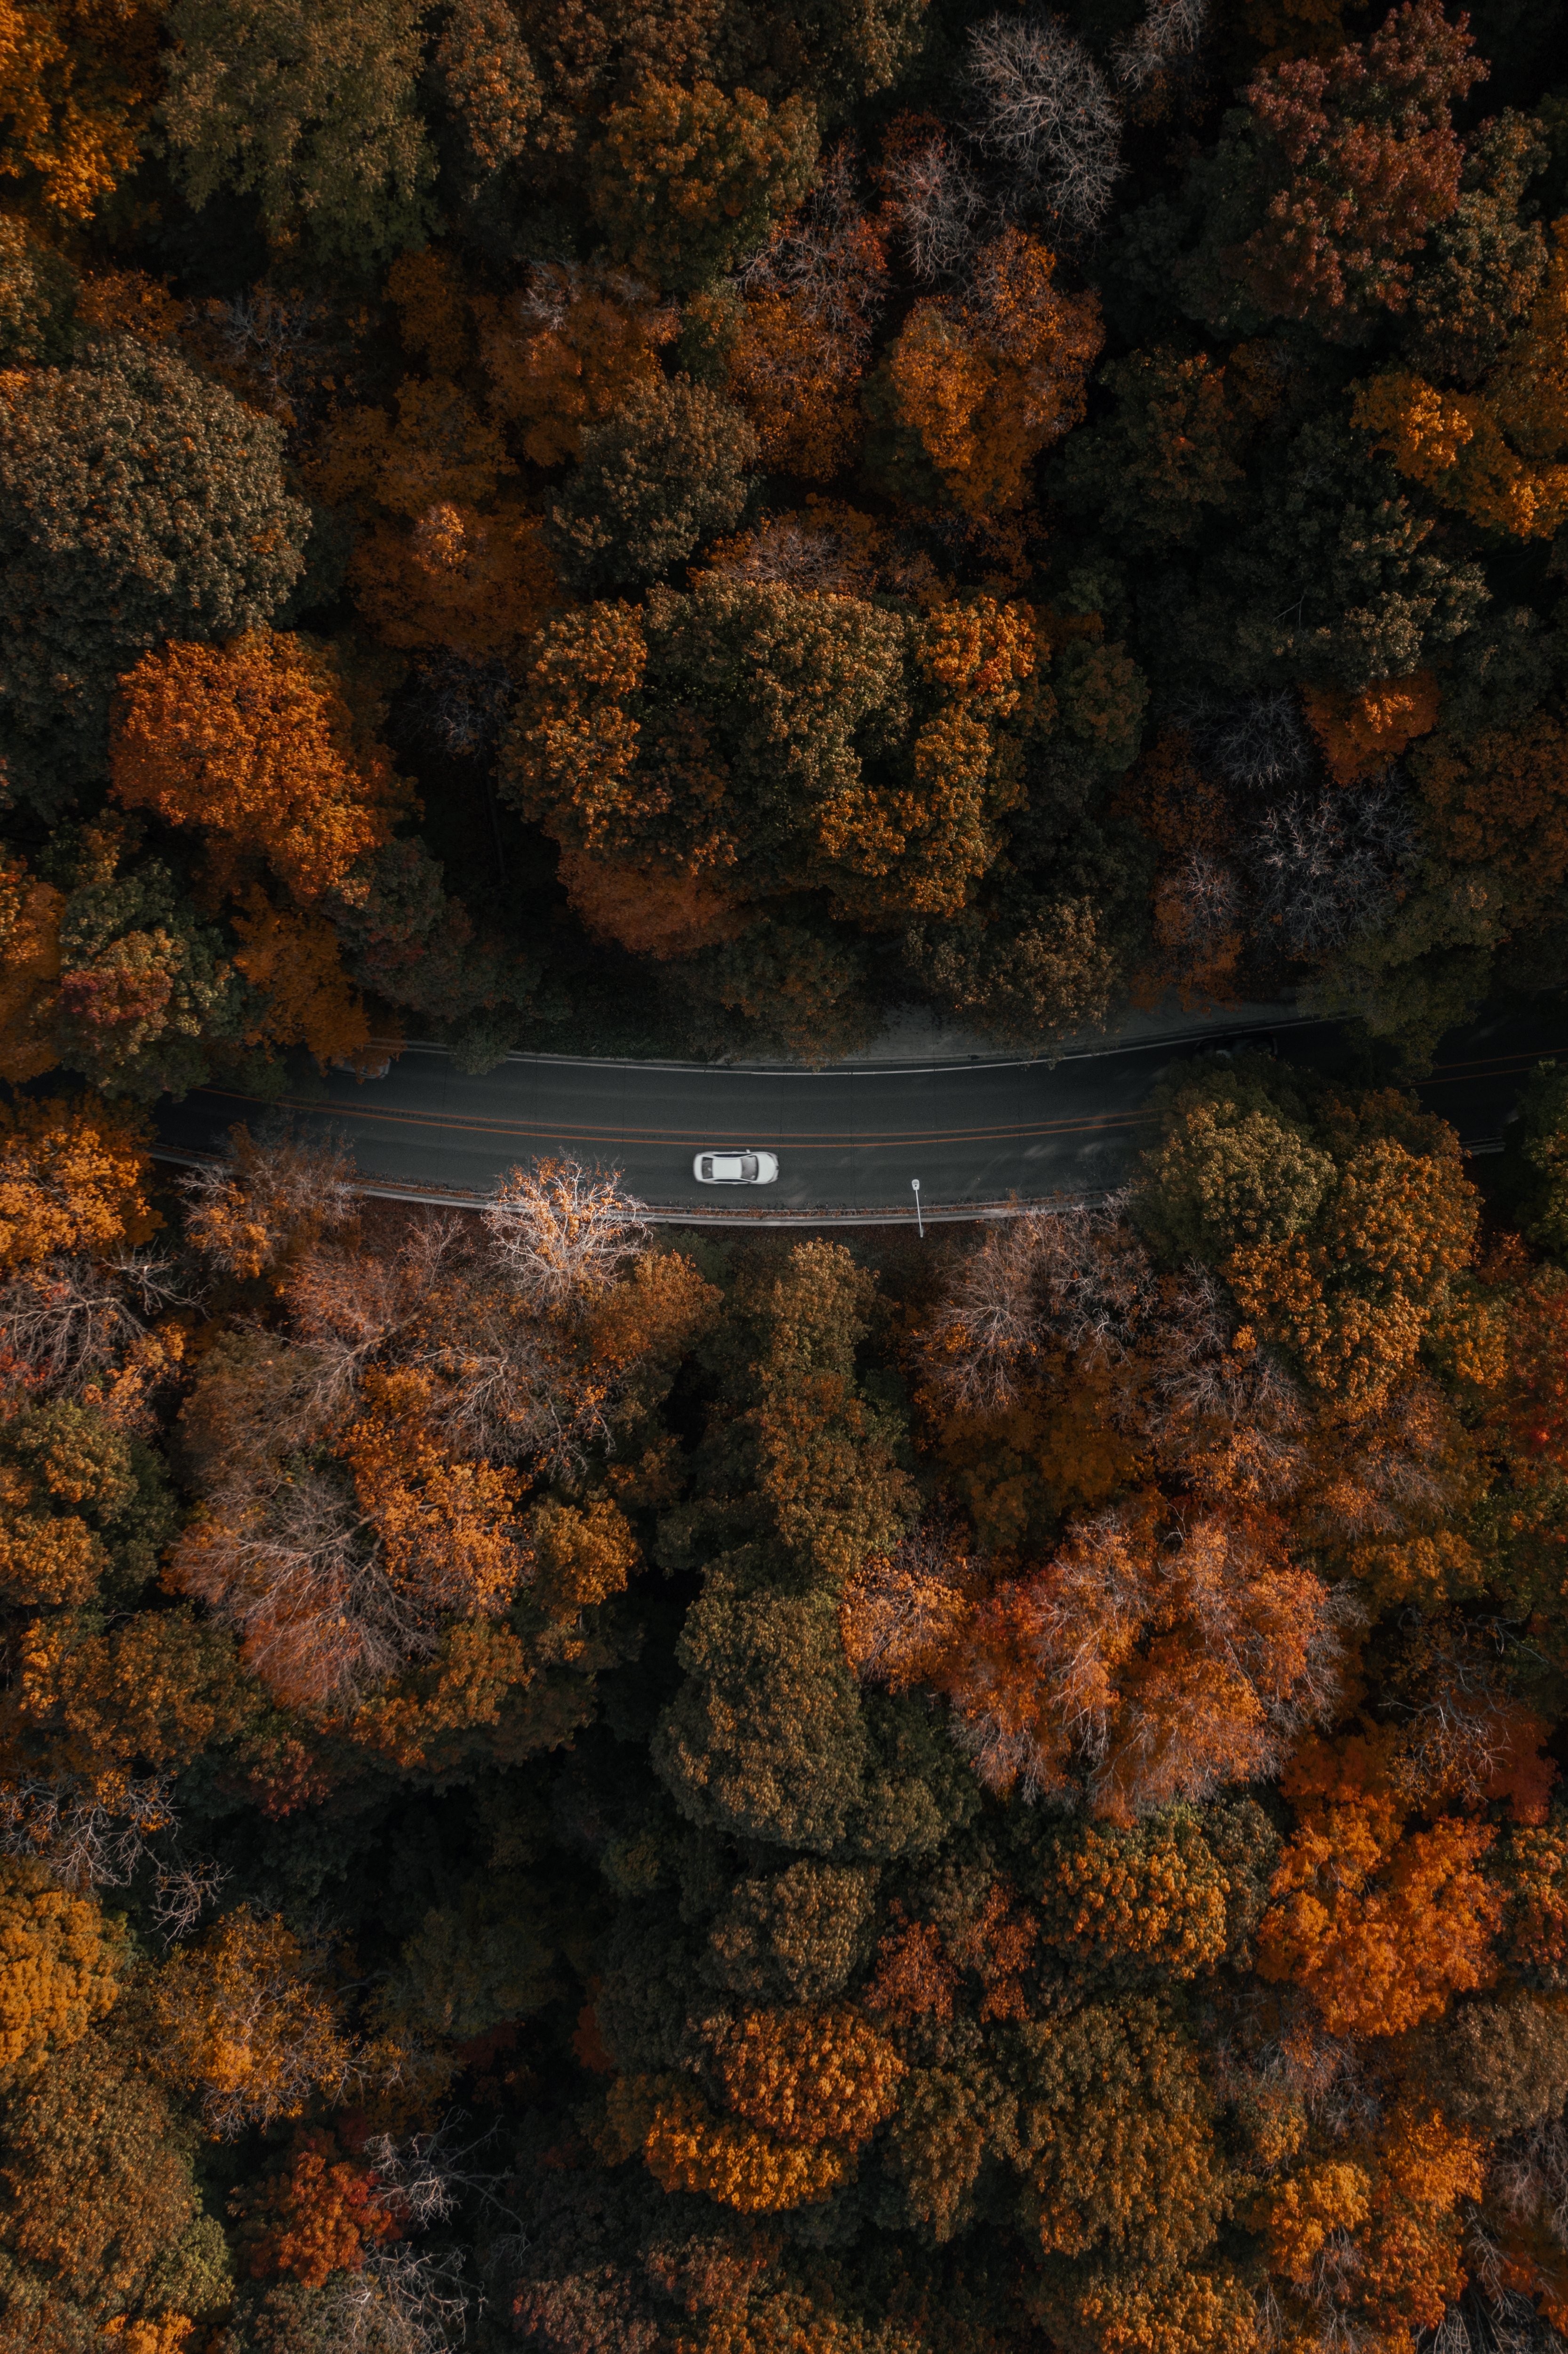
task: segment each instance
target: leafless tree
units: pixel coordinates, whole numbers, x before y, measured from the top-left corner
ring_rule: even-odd
[[[0,1345],[17,1371],[44,1390],[71,1394],[145,1341],[154,1319],[193,1298],[170,1256],[149,1247],[100,1258],[59,1256],[15,1272],[0,1288]]]
[[[90,1787],[72,1781],[24,1777],[0,1785],[0,1853],[39,1862],[61,1885],[73,1889],[126,1886],[133,1877],[154,1837],[175,1829],[167,1776],[152,1776],[118,1783],[115,1805],[109,1805]]]
[[[648,1230],[641,1216],[641,1204],[621,1188],[619,1172],[590,1172],[572,1160],[547,1160],[513,1170],[496,1189],[483,1214],[496,1264],[529,1303],[557,1311],[603,1288],[644,1245]]]
[[[916,278],[929,282],[958,276],[972,258],[987,209],[982,190],[948,135],[938,129],[925,142],[884,164],[881,175],[897,216],[899,232]]]
[[[1086,48],[1058,17],[1011,16],[998,14],[970,31],[969,70],[980,109],[979,138],[1009,176],[1009,207],[1023,212],[1043,206],[1073,231],[1091,233],[1105,217],[1120,168],[1120,120],[1110,89]]]
[[[219,1492],[211,1510],[185,1533],[177,1549],[179,1573],[187,1591],[201,1595],[219,1622],[233,1627],[245,1641],[247,1665],[302,1702],[319,1703],[359,1695],[435,1648],[436,1613],[409,1596],[387,1575],[374,1526],[359,1505],[348,1476],[334,1468],[273,1463],[270,1479]]]
[[[957,1404],[984,1407],[1006,1404],[1036,1352],[1054,1341],[1073,1352],[1110,1359],[1123,1354],[1155,1299],[1154,1272],[1141,1244],[1123,1218],[1124,1198],[1115,1195],[1100,1207],[1033,1212],[995,1224],[960,1265],[941,1302],[927,1351],[927,1369],[935,1383]]]
[[[888,270],[880,239],[865,215],[859,192],[860,154],[852,141],[841,140],[822,161],[816,186],[802,206],[778,227],[769,241],[736,273],[733,283],[745,295],[781,293],[823,327],[858,345],[867,342],[888,286]]]
[[[1210,955],[1238,934],[1241,894],[1235,870],[1206,850],[1194,848],[1163,876],[1159,899],[1159,923],[1161,938],[1201,959]]]
[[[355,333],[348,320],[332,305],[296,289],[280,291],[260,284],[246,293],[187,306],[187,323],[196,340],[222,366],[242,376],[249,396],[290,429],[301,430],[318,421],[335,400],[351,393],[355,373]]]
[[[1139,94],[1196,54],[1208,26],[1207,0],[1151,0],[1145,16],[1113,50],[1113,61],[1119,83],[1129,93]]]
[[[461,2250],[419,2250],[396,2245],[369,2253],[359,2272],[334,2274],[330,2288],[328,2322],[332,2343],[348,2354],[438,2354],[440,2349],[462,2343],[477,2296],[465,2283]]]
[[[1291,794],[1261,811],[1248,848],[1259,914],[1291,955],[1305,957],[1332,949],[1378,922],[1400,894],[1415,857],[1415,833],[1403,797],[1394,786],[1387,783],[1356,791]]]
[[[404,2230],[419,2233],[449,2219],[460,2204],[475,2200],[508,2221],[515,2220],[496,2194],[504,2176],[474,2164],[480,2154],[493,2146],[493,2133],[482,2133],[463,2140],[467,2114],[458,2110],[446,2116],[437,2128],[399,2140],[386,2132],[368,2138],[363,2156],[376,2176],[378,2202],[396,2214]]]
[[[231,1874],[212,1859],[175,1860],[160,1866],[155,1873],[153,1914],[166,1946],[192,1934],[203,1913],[216,1901]]]
[[[512,707],[515,689],[503,665],[496,662],[479,663],[441,652],[421,659],[418,669],[424,725],[447,752],[459,756],[479,758],[493,751]]]
[[[191,1206],[186,1216],[186,1235],[196,1249],[228,1272],[247,1276],[260,1275],[302,1240],[343,1228],[356,1214],[350,1154],[330,1144],[299,1139],[283,1125],[253,1138],[242,1125],[231,1130],[223,1155],[184,1171],[177,1182]]]
[[[1295,695],[1284,690],[1249,699],[1217,718],[1199,724],[1201,748],[1230,784],[1244,790],[1274,790],[1304,777],[1312,764],[1312,749]]]

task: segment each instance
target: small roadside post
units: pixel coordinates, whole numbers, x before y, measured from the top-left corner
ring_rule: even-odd
[[[915,1178],[910,1181],[915,1199],[918,1235],[923,1240],[923,1222],[920,1201],[920,1179]]]

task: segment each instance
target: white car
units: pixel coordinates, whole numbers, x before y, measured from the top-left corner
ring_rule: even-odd
[[[694,1174],[700,1182],[714,1184],[768,1184],[777,1181],[779,1171],[778,1157],[768,1152],[747,1149],[726,1150],[708,1150],[698,1153],[694,1161]]]

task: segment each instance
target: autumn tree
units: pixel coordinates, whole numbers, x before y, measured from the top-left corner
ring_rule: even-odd
[[[1139,1213],[1170,1255],[1193,1250],[1218,1265],[1255,1333],[1289,1347],[1311,1386],[1351,1416],[1376,1412],[1413,1371],[1429,1328],[1471,1259],[1477,1207],[1453,1131],[1392,1092],[1352,1107],[1331,1097],[1316,1121],[1298,1099],[1279,1101],[1264,1073],[1244,1071],[1178,1093],[1165,1145],[1148,1163]]]
[[[489,176],[521,160],[526,151],[529,127],[541,111],[542,98],[537,72],[507,0],[458,0],[437,45],[435,58],[452,111],[460,121],[477,172]]]
[[[746,469],[755,461],[758,444],[744,417],[716,393],[683,376],[633,391],[613,418],[585,431],[579,462],[550,505],[550,538],[564,577],[580,590],[657,578],[739,517],[747,489]]]
[[[1568,247],[1557,244],[1526,323],[1519,328],[1473,391],[1444,392],[1407,370],[1393,369],[1369,378],[1358,388],[1351,411],[1357,424],[1391,458],[1398,472],[1488,530],[1526,539],[1552,537],[1568,512],[1568,367],[1563,357],[1568,328]]]
[[[1489,595],[1479,567],[1434,539],[1433,519],[1413,505],[1393,464],[1341,419],[1319,415],[1299,429],[1276,473],[1266,479],[1229,548],[1218,558],[1238,604],[1237,645],[1245,652],[1245,684],[1260,684],[1278,662],[1291,673],[1356,694],[1379,683],[1409,679],[1474,625]],[[1296,584],[1290,599],[1282,594],[1287,581]]]
[[[500,429],[450,376],[405,377],[395,394],[396,412],[370,405],[347,408],[331,420],[313,467],[313,485],[330,502],[356,502],[368,523],[350,561],[350,582],[366,616],[389,644],[407,650],[437,649],[477,663],[513,654],[531,633],[553,596],[555,572],[543,545],[541,522],[516,493],[516,469]]]
[[[228,1273],[250,1279],[270,1273],[312,1249],[323,1236],[350,1224],[355,1214],[347,1158],[329,1150],[316,1150],[285,1134],[253,1138],[242,1124],[230,1131],[225,1157],[185,1171],[179,1182],[188,1204],[185,1231],[196,1250]]]
[[[677,334],[677,313],[627,271],[597,272],[564,264],[534,264],[519,291],[506,298],[477,298],[472,306],[490,404],[497,415],[517,427],[525,456],[537,464],[550,467],[579,453],[584,426],[609,419],[630,393],[655,387],[662,375],[658,354]]]
[[[237,1042],[250,1025],[241,982],[217,926],[204,919],[161,859],[135,857],[136,832],[121,822],[108,822],[81,832],[79,865],[60,918],[60,970],[55,1025],[59,1058],[104,1092],[149,1101],[166,1090],[183,1091],[207,1077],[213,1044]]]
[[[1094,1812],[1118,1823],[1273,1766],[1298,1727],[1326,1711],[1335,1689],[1339,1649],[1327,1587],[1281,1546],[1279,1533],[1258,1516],[1211,1513],[1164,1529],[1158,1502],[1149,1496],[1075,1524],[1054,1561],[1023,1579],[1004,1581],[980,1601],[959,1596],[942,1610],[948,1623],[934,1657],[878,1656],[877,1624],[889,1605],[885,1569],[871,1563],[844,1598],[845,1643],[877,1676],[933,1681],[953,1702],[956,1736],[988,1787],[1085,1800]]]
[[[353,895],[355,864],[387,840],[392,822],[408,797],[384,753],[354,721],[332,656],[302,638],[268,631],[247,633],[220,647],[173,644],[143,659],[122,682],[112,716],[111,770],[114,795],[126,809],[151,809],[168,825],[199,827],[207,844],[206,880],[214,896],[238,893],[258,856],[292,902],[304,907],[333,892]]]
[[[1385,775],[1393,761],[1437,724],[1440,699],[1437,681],[1430,671],[1421,671],[1404,678],[1376,681],[1353,695],[1330,685],[1303,687],[1302,704],[1308,724],[1322,748],[1325,763],[1332,780],[1342,788]]]
[[[295,1263],[284,1287],[291,1331],[274,1345],[234,1335],[208,1359],[187,1411],[207,1510],[175,1549],[170,1579],[238,1633],[244,1664],[279,1701],[377,1751],[418,1763],[427,1741],[486,1725],[545,1669],[588,1654],[583,1617],[624,1585],[641,1558],[623,1515],[605,1495],[578,1509],[546,1501],[524,1517],[518,1463],[578,1479],[618,1425],[633,1425],[705,1314],[708,1293],[684,1259],[634,1253],[635,1232],[618,1196],[596,1221],[572,1172],[546,1169],[532,1185],[521,1177],[492,1213],[496,1239],[432,1225],[387,1265],[324,1246]]]
[[[1404,348],[1416,371],[1430,379],[1453,378],[1468,389],[1500,355],[1509,338],[1527,320],[1546,272],[1548,251],[1542,226],[1531,214],[1525,191],[1531,178],[1543,168],[1548,152],[1536,122],[1506,109],[1468,138],[1455,210],[1433,228],[1418,262],[1404,318]]]
[[[1063,491],[1074,505],[1097,515],[1124,546],[1164,548],[1189,537],[1214,514],[1234,507],[1245,475],[1238,461],[1242,441],[1241,423],[1227,401],[1224,372],[1202,353],[1190,357],[1165,348],[1133,354],[1102,370],[1102,381],[1117,402],[1113,417],[1072,434],[1065,445],[1060,470]]]
[[[836,1245],[802,1245],[747,1306],[758,1350],[757,1405],[726,1401],[714,1415],[705,1450],[713,1467],[714,1500],[682,1527],[683,1558],[707,1562],[702,1595],[687,1614],[677,1651],[684,1680],[656,1730],[656,1770],[690,1821],[812,1855],[920,1852],[940,1838],[942,1820],[965,1809],[951,1764],[906,1707],[861,1701],[838,1634],[839,1591],[864,1555],[892,1549],[915,1502],[907,1479],[893,1459],[890,1420],[859,1394],[852,1356],[870,1300],[870,1285]]]
[[[9,1269],[43,1260],[57,1252],[104,1255],[147,1239],[160,1223],[147,1198],[151,1172],[145,1126],[137,1117],[87,1098],[34,1098],[0,1110],[0,1267]]]
[[[859,444],[866,426],[858,398],[888,284],[885,237],[880,219],[865,211],[857,184],[855,159],[846,142],[827,154],[808,201],[780,223],[741,273],[742,305],[712,294],[688,305],[682,345],[695,345],[697,325],[706,324],[713,367],[750,418],[769,464],[821,482],[837,473]]]
[[[1265,69],[1247,86],[1248,129],[1266,199],[1265,217],[1234,255],[1234,267],[1264,313],[1312,321],[1330,336],[1355,340],[1379,311],[1401,312],[1409,299],[1414,260],[1429,229],[1456,211],[1464,153],[1451,124],[1450,109],[1483,74],[1466,27],[1449,25],[1430,0],[1405,0],[1364,43],[1348,43],[1327,60],[1297,58]]]
[[[414,102],[414,83],[420,66],[419,11],[407,0],[381,0],[370,13],[342,6],[325,16],[280,0],[175,0],[169,24],[175,41],[163,116],[177,177],[189,201],[199,208],[224,186],[256,196],[270,240],[281,249],[301,247],[323,262],[351,272],[362,270],[421,240],[428,225],[435,160]]]
[[[388,2205],[376,2198],[377,2179],[372,2168],[344,2158],[333,2134],[316,2126],[295,2129],[287,2166],[264,2179],[244,2203],[239,2231],[244,2261],[254,2278],[283,2274],[320,2288],[334,2272],[359,2272],[368,2252],[399,2235],[400,2224]]]
[[[0,169],[7,179],[34,183],[48,211],[66,224],[85,223],[140,160],[158,79],[158,10],[133,5],[99,11],[72,0],[50,5],[46,4],[7,7],[0,81],[0,114],[7,120]]]
[[[116,1999],[123,1959],[121,1938],[95,1903],[58,1889],[40,1867],[28,1861],[0,1860],[0,2075],[12,2089],[37,2073],[51,2052],[69,2048],[109,2012]]]
[[[521,0],[517,20],[539,74],[545,104],[535,139],[546,156],[574,158],[591,134],[591,127],[623,91],[652,80],[694,85],[705,78],[753,90],[802,95],[840,118],[863,98],[887,89],[921,49],[926,27],[918,0],[873,0],[865,6],[845,7],[840,0],[806,0],[788,16],[758,12],[717,20],[681,0],[662,0],[631,16],[594,0],[568,25],[546,0]]]
[[[32,1609],[92,1602],[104,1583],[124,1596],[143,1586],[155,1569],[159,1546],[171,1532],[172,1515],[157,1458],[93,1410],[63,1399],[16,1409],[0,1434],[0,1601]]]
[[[589,202],[615,258],[676,292],[694,292],[745,260],[764,242],[771,221],[792,208],[808,186],[818,147],[815,109],[796,95],[770,112],[767,101],[743,88],[729,98],[711,81],[698,80],[690,90],[651,76],[626,103],[611,108],[589,160]]]
[[[0,1076],[14,1085],[42,1076],[57,1060],[52,1035],[52,1021],[59,968],[58,930],[64,899],[58,889],[29,874],[26,860],[5,853],[0,855],[0,953],[4,958],[4,979],[0,981]]]
[[[987,598],[937,612],[924,622],[845,597],[821,597],[705,576],[689,596],[656,588],[641,612],[604,603],[564,618],[545,631],[503,759],[503,789],[574,853],[596,854],[674,885],[699,876],[729,900],[826,885],[840,905],[874,921],[885,910],[955,913],[991,854],[993,814],[1013,802],[1018,738],[1043,712],[1033,689],[1036,652],[1027,614]],[[856,748],[874,727],[885,750],[871,762]]]
[[[7,514],[3,534],[6,649],[0,671],[5,735],[20,777],[48,808],[58,803],[61,761],[97,758],[113,678],[175,630],[185,641],[218,638],[265,623],[301,573],[308,510],[284,489],[279,428],[189,369],[169,348],[110,338],[88,347],[75,366],[10,378],[0,409],[0,481]]]
[[[865,1867],[844,1867],[802,1856],[776,1876],[743,1879],[734,1885],[723,1913],[710,1929],[708,1968],[720,1984],[742,1996],[810,2003],[835,1996],[869,1954],[874,1916],[873,1882]]]
[[[1407,1829],[1408,1809],[1390,1778],[1388,1740],[1355,1735],[1336,1744],[1309,1741],[1281,1779],[1298,1811],[1298,1829],[1280,1855],[1272,1887],[1273,1903],[1258,1930],[1258,1968],[1266,1978],[1301,1984],[1333,2033],[1396,2034],[1439,2015],[1454,1993],[1489,1984],[1495,1973],[1491,1942],[1501,1919],[1501,1901],[1479,1867],[1496,1835],[1490,1826],[1443,1816],[1428,1829]]]
[[[1032,462],[1083,418],[1087,374],[1104,341],[1096,297],[1063,295],[1054,285],[1055,258],[1042,242],[1012,228],[977,254],[965,296],[922,299],[913,309],[863,395],[877,433],[870,452],[874,470],[894,494],[917,501],[947,499],[977,521],[1017,504],[1026,496]]]
[[[911,961],[934,991],[959,1017],[1001,1043],[1023,1044],[1104,1028],[1120,971],[1119,960],[1107,938],[1104,910],[1086,898],[1036,900],[1013,919],[924,928],[911,933],[906,947]]]
[[[50,2293],[69,2299],[101,2325],[136,2309],[157,2308],[160,2278],[195,2290],[205,2271],[207,2299],[195,2294],[191,2302],[220,2310],[230,2286],[228,2253],[217,2220],[201,2215],[179,2116],[164,2085],[143,2071],[114,2026],[90,2031],[47,2064],[8,2121],[0,2174],[9,2195],[0,2230],[0,2245],[15,2268],[10,2284],[20,2306],[34,2306]]]
[[[74,339],[73,321],[79,281],[66,259],[31,235],[22,220],[8,216],[0,219],[0,358],[5,365],[55,363],[69,358]]]
[[[313,2094],[341,2094],[355,2066],[355,2049],[344,2034],[337,2004],[319,1981],[321,1960],[277,1919],[258,1918],[244,1907],[228,1914],[193,1947],[178,1947],[164,1964],[152,1990],[156,2065],[169,2081],[199,2095],[209,2129],[216,2137],[231,2138],[252,2124],[299,2116]]]

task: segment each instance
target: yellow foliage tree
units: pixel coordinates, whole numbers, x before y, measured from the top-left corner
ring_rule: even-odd
[[[161,1222],[146,1198],[151,1168],[146,1148],[149,1131],[143,1119],[88,1096],[74,1100],[58,1097],[19,1102],[15,1108],[0,1107],[0,1271],[39,1262],[55,1253],[102,1254],[146,1240]]]
[[[0,2085],[11,2089],[37,2071],[51,2052],[73,2044],[114,2006],[123,1959],[120,1943],[95,1903],[58,1888],[37,1863],[0,1858]]]
[[[214,2136],[229,2138],[249,2126],[300,2115],[313,2093],[340,2097],[354,2070],[355,2055],[331,1997],[315,1983],[315,1961],[280,1918],[259,1919],[245,1906],[225,1917],[195,1946],[176,1947],[152,1983],[152,2009],[162,2038],[157,2062],[168,2078],[198,2094]]]

